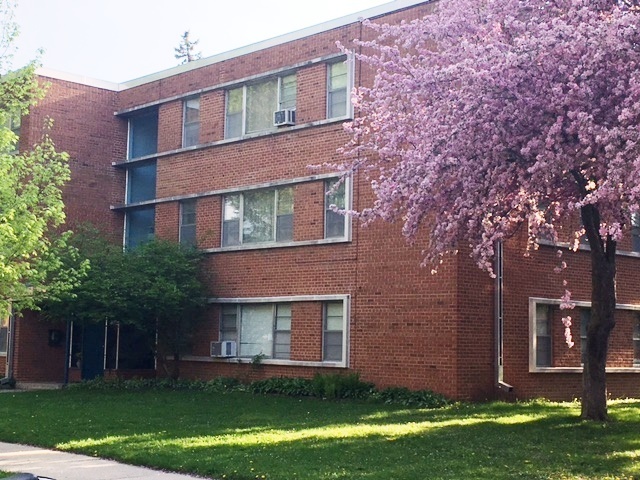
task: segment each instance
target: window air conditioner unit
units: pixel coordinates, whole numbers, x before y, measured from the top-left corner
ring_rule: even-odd
[[[295,110],[291,109],[285,109],[274,112],[274,126],[280,127],[281,126],[295,125]]]
[[[236,357],[236,341],[217,341],[219,342],[212,341],[210,344],[210,357]]]

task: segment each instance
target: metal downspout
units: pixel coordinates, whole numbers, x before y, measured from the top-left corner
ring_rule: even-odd
[[[495,275],[494,306],[495,337],[496,341],[495,349],[496,355],[495,361],[496,383],[499,389],[508,392],[513,391],[513,386],[504,382],[504,354],[503,350],[504,344],[504,282],[503,273],[504,261],[503,242],[497,241],[495,247],[495,260],[494,271]]]

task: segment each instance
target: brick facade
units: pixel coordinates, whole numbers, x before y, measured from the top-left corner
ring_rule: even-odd
[[[248,380],[270,376],[311,376],[317,373],[353,371],[381,387],[401,385],[414,389],[428,388],[462,400],[500,397],[497,381],[496,281],[477,268],[465,251],[446,259],[435,277],[419,265],[425,243],[408,246],[401,237],[400,226],[379,223],[363,228],[351,219],[342,236],[325,238],[325,182],[337,179],[337,172],[312,170],[308,166],[341,161],[337,151],[348,139],[342,128],[345,117],[327,118],[328,65],[344,59],[335,46],[338,40],[347,45],[351,39],[371,35],[356,21],[272,44],[193,64],[198,68],[173,69],[147,81],[108,89],[48,77],[49,93],[26,121],[27,142],[32,142],[45,115],[55,118],[53,139],[71,158],[72,180],[64,193],[70,225],[90,220],[121,239],[125,217],[145,205],[155,205],[155,236],[177,241],[180,237],[180,201],[195,197],[197,246],[207,252],[206,267],[211,279],[211,307],[191,353],[185,357],[180,368],[182,376],[201,379],[224,375]],[[580,395],[580,344],[570,350],[564,345],[559,313],[554,310],[552,325],[552,366],[565,370],[531,371],[531,298],[557,300],[563,292],[562,279],[568,280],[576,300],[589,301],[588,257],[583,251],[568,255],[571,268],[559,276],[552,271],[558,261],[555,248],[545,245],[525,258],[523,240],[515,238],[504,246],[504,291],[503,382],[514,387],[508,398],[544,397],[567,400]],[[296,74],[296,125],[225,139],[227,90],[287,75]],[[224,198],[243,198],[246,206],[255,191],[275,196],[291,187],[294,208],[291,237],[286,241],[224,245]],[[266,357],[256,366],[249,354],[236,358],[211,358],[209,342],[222,340],[223,308],[238,318],[239,349],[253,349],[243,339],[255,333],[247,327],[279,305],[290,310],[289,350],[282,359]],[[126,172],[141,164],[139,158],[128,158],[127,121],[142,112],[157,112],[157,151],[141,159],[156,164],[155,197],[145,204],[126,204]],[[64,362],[63,351],[40,350],[48,326],[28,317],[17,321],[15,375],[19,381],[59,380]],[[640,395],[640,367],[633,365],[633,323],[638,313],[627,309],[620,316],[612,339],[609,384],[613,396]],[[619,257],[619,303],[640,306],[638,253]],[[200,98],[199,145],[182,149],[183,100]],[[364,174],[358,174],[347,183],[348,206],[358,210],[370,205],[374,197]],[[397,22],[429,14],[431,5],[408,1],[411,7],[385,13],[378,21]],[[354,61],[349,74],[354,84],[371,85],[374,72]],[[328,308],[346,312],[341,333],[330,335]],[[339,360],[328,360],[327,346],[341,335],[344,350]],[[71,381],[80,375],[72,368]],[[579,341],[579,325],[573,331]]]

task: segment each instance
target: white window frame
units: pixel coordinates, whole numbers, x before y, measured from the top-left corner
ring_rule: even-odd
[[[189,199],[187,200],[183,200],[179,202],[179,243],[182,244],[183,242],[183,228],[193,226],[194,230],[194,241],[193,246],[195,247],[197,244],[197,199]],[[194,211],[194,223],[184,224],[184,209],[185,205],[193,205]]]
[[[537,304],[542,304],[560,307],[561,301],[558,299],[553,299],[537,297],[529,297],[529,373],[582,373],[583,366],[569,367],[540,367],[536,366],[536,354],[537,350],[536,337],[536,308]],[[591,303],[583,301],[574,301],[576,307],[572,310],[567,310],[566,314],[571,316],[573,320],[572,331],[574,335],[579,334],[580,320],[580,316],[578,308],[591,308]],[[640,365],[634,365],[630,367],[606,367],[606,373],[640,373]],[[636,312],[640,312],[640,305],[626,304],[616,304],[616,310],[620,310]]]
[[[261,364],[274,365],[285,365],[315,367],[325,367],[348,368],[349,364],[350,308],[350,295],[323,295],[301,296],[263,297],[241,298],[209,298],[208,303],[221,305],[230,304],[236,304],[240,307],[246,304],[262,304],[266,303],[274,305],[274,316],[275,314],[275,305],[286,303],[293,304],[297,302],[317,302],[322,303],[322,313],[318,320],[318,328],[322,336],[323,350],[324,348],[324,303],[338,301],[343,301],[342,360],[338,362],[334,361],[308,361],[267,358],[261,359]],[[252,357],[218,358],[186,356],[184,360],[198,361],[236,363],[248,363],[252,362]],[[236,317],[238,337],[239,342],[240,308]]]
[[[277,229],[278,207],[280,196],[280,191],[289,188],[294,189],[294,185],[283,185],[270,188],[250,190],[230,193],[222,196],[222,215],[221,238],[221,248],[252,246],[268,246],[273,244],[288,243],[293,242],[293,238],[289,240],[277,240],[278,233]],[[270,240],[259,242],[244,242],[244,216],[245,194],[259,191],[274,191],[274,196],[273,201],[272,234]],[[230,245],[224,245],[225,221],[225,199],[232,196],[239,196],[238,244]],[[292,222],[295,222],[295,199],[294,197],[293,209],[291,214],[293,218]],[[292,194],[295,196],[295,190]],[[292,238],[294,232],[292,230]]]
[[[182,148],[186,148],[196,146],[200,144],[200,138],[201,118],[200,114],[201,104],[201,99],[200,95],[195,97],[191,97],[183,100],[182,129]],[[187,103],[195,100],[199,101],[198,102],[198,121],[187,122]],[[188,126],[197,125],[198,125],[198,139],[196,143],[187,145],[186,143],[187,135],[186,136]]]
[[[340,59],[327,62],[326,75],[326,90],[325,94],[326,98],[326,104],[325,108],[326,114],[326,119],[330,120],[352,118],[353,116],[353,106],[350,99],[354,86],[354,70],[355,63],[353,55],[349,55]],[[330,114],[330,91],[331,65],[345,62],[347,69],[346,100],[345,115],[341,116],[333,117]]]
[[[292,75],[296,75],[296,106],[297,104],[297,71],[294,70],[289,72],[281,73],[276,76],[266,76],[251,82],[246,83],[242,85],[238,85],[226,89],[225,94],[225,112],[224,135],[224,140],[229,140],[241,138],[247,136],[252,136],[263,135],[267,133],[278,129],[272,123],[268,129],[252,132],[247,132],[247,90],[250,86],[268,82],[276,78],[277,80],[276,95],[273,112],[282,108],[282,79]],[[228,131],[228,123],[227,116],[230,92],[242,88],[242,98],[241,131],[240,136],[230,137]],[[296,107],[290,108],[288,108],[295,111]]]
[[[324,206],[323,213],[323,239],[351,239],[351,217],[348,213],[344,215],[344,232],[342,237],[327,237],[327,210],[329,210],[328,195],[327,196],[328,190],[327,188],[329,184],[338,182],[340,178],[336,178],[332,179],[326,179],[323,183]],[[344,186],[344,209],[348,211],[351,207],[352,191],[352,186],[351,177],[348,177],[343,180]]]
[[[4,345],[0,344],[0,357],[7,357],[9,352],[9,348],[11,329],[11,314],[7,314],[5,318],[4,317],[0,323],[0,329],[6,329],[5,340]]]
[[[640,254],[640,212],[637,212],[631,215],[631,250],[633,253]]]

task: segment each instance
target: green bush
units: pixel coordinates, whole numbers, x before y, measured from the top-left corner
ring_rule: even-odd
[[[350,373],[348,374],[316,374],[313,380],[313,387],[315,395],[319,397],[331,399],[364,399],[369,398],[375,389],[372,383],[361,381],[358,373]]]
[[[217,377],[209,381],[160,378],[123,380],[118,378],[110,379],[98,378],[68,385],[67,388],[93,390],[99,391],[114,390],[140,391],[147,390],[186,390],[222,393],[230,391],[245,390],[255,394],[276,394],[295,397],[312,396],[327,399],[348,399],[367,400],[416,408],[438,408],[450,404],[446,397],[428,390],[413,391],[403,387],[391,387],[380,391],[375,389],[372,383],[362,381],[358,373],[349,373],[345,374],[316,374],[313,379],[290,377],[273,377],[253,382],[245,386],[237,378]]]
[[[379,400],[387,404],[400,404],[408,407],[427,408],[439,408],[448,405],[449,401],[442,395],[433,392],[429,390],[412,391],[404,387],[390,387],[374,393],[374,398]]]
[[[249,391],[256,394],[278,394],[290,396],[313,396],[314,392],[313,381],[303,378],[279,377],[273,377],[252,382],[248,387]]]

